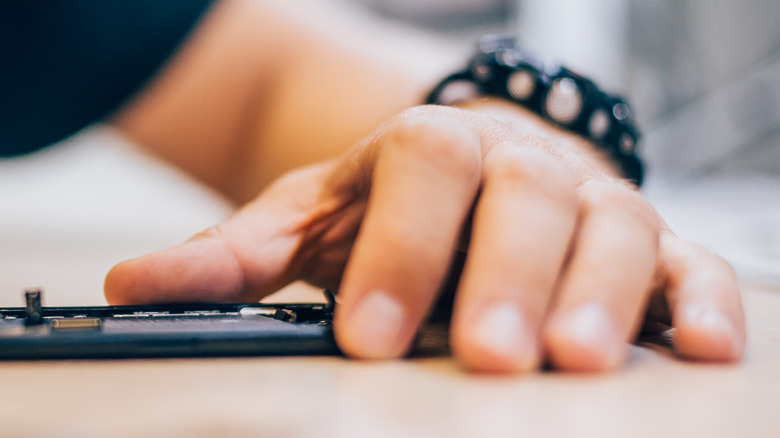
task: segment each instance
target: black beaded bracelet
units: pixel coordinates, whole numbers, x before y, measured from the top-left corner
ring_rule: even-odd
[[[520,104],[554,124],[577,134],[593,142],[618,164],[625,177],[638,186],[642,184],[644,175],[643,164],[637,152],[640,134],[631,116],[631,110],[627,103],[619,96],[608,94],[601,90],[590,80],[581,76],[562,66],[543,63],[518,48],[515,38],[500,36],[487,36],[480,39],[478,52],[470,61],[468,67],[445,78],[426,98],[426,104],[450,105],[482,96],[495,96]]]

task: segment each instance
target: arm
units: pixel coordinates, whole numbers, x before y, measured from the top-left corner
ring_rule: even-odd
[[[420,103],[433,84],[466,57],[445,44],[410,33],[374,18],[355,14],[336,5],[313,1],[286,2],[280,1],[223,0],[215,5],[185,46],[156,80],[114,118],[113,123],[128,135],[157,154],[219,190],[238,203],[248,201],[272,181],[289,170],[339,155],[398,111]]]
[[[403,355],[432,305],[457,247],[468,246],[468,257],[457,293],[451,337],[454,353],[467,368],[488,371],[531,370],[547,359],[562,369],[597,370],[614,368],[626,360],[626,341],[633,340],[646,315],[675,324],[677,350],[682,356],[704,360],[734,360],[742,354],[745,332],[736,280],[720,258],[674,236],[637,191],[619,179],[612,167],[588,142],[555,128],[513,104],[494,100],[477,101],[459,108],[414,107],[435,80],[449,71],[447,58],[413,56],[417,53],[445,53],[437,48],[376,36],[376,25],[365,31],[325,12],[300,12],[271,2],[255,3],[221,2],[165,74],[115,121],[118,126],[165,158],[242,203],[253,198],[229,220],[176,247],[117,265],[106,278],[106,295],[112,303],[179,301],[236,301],[257,299],[298,278],[339,290],[340,300],[335,323],[337,341],[349,356],[386,359]]]

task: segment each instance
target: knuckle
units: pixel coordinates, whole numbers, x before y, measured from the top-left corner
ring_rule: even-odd
[[[704,262],[700,268],[701,274],[716,280],[715,284],[719,284],[722,287],[726,287],[729,285],[736,285],[738,281],[736,272],[731,264],[711,251],[704,249],[707,253],[704,258]]]
[[[721,257],[715,253],[711,251],[707,250],[709,254],[710,258],[710,262],[712,267],[715,271],[723,274],[729,280],[734,283],[738,282],[737,281],[737,274],[734,268],[731,264]]]
[[[463,112],[461,110],[454,107],[435,105],[417,105],[403,110],[397,115],[396,119],[401,121],[408,120],[413,120],[426,117],[459,117],[457,116]]]
[[[188,242],[206,239],[222,240],[223,238],[222,234],[219,229],[219,225],[215,225],[205,229],[195,234],[188,239]]]
[[[502,147],[493,149],[485,162],[483,171],[485,176],[486,184],[497,183],[508,183],[515,186],[520,185],[528,187],[548,197],[573,203],[575,199],[575,181],[567,168],[554,157],[540,150],[516,147]]]
[[[711,250],[697,243],[675,236],[670,232],[663,232],[664,240],[669,243],[665,246],[667,254],[671,248],[673,257],[666,256],[673,262],[670,268],[689,269],[709,277],[717,278],[720,284],[737,283],[737,276],[735,271],[731,264]]]
[[[580,202],[583,210],[587,213],[595,211],[619,211],[632,219],[641,223],[656,236],[660,236],[661,225],[655,210],[639,193],[636,189],[617,181],[596,181],[592,180],[582,184],[579,189]]]
[[[418,110],[411,112],[406,112],[406,116],[401,118],[395,128],[385,135],[385,145],[405,158],[424,163],[427,167],[460,176],[479,174],[481,158],[479,136],[462,122],[451,117],[444,117],[440,115]]]

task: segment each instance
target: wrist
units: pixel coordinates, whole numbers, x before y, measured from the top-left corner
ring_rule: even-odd
[[[637,152],[640,135],[633,119],[630,107],[620,96],[604,92],[592,81],[556,63],[543,62],[521,49],[514,38],[489,35],[480,39],[476,53],[471,57],[466,67],[444,78],[428,95],[426,103],[444,105],[454,105],[460,102],[486,96],[497,97],[521,106],[545,120],[585,139],[609,158],[623,177],[637,185],[641,185],[644,174],[643,164]]]

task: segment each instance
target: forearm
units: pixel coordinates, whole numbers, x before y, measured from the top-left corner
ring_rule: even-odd
[[[420,103],[426,91],[465,56],[430,39],[411,36],[384,23],[380,23],[314,2],[293,2],[227,0],[217,4],[182,49],[153,83],[115,117],[114,123],[134,140],[238,202],[249,200],[272,180],[290,169],[332,157],[344,151],[398,111]]]

